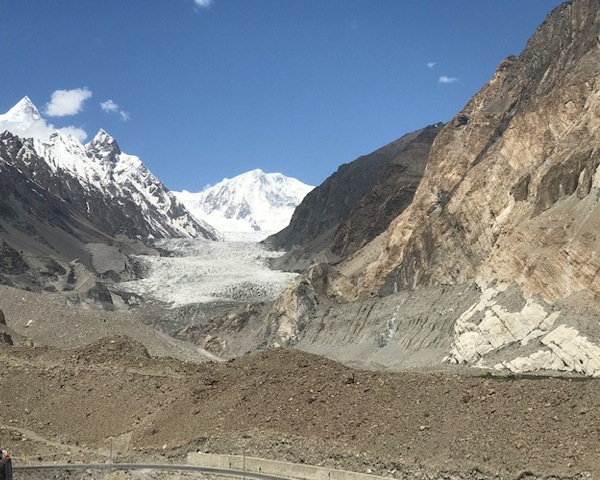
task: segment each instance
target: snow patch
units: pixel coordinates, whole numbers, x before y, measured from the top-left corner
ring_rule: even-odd
[[[395,310],[392,316],[386,323],[384,330],[380,332],[376,335],[375,339],[377,343],[380,347],[384,347],[389,344],[392,339],[396,333],[398,329],[397,316],[400,309],[401,305],[398,305]]]

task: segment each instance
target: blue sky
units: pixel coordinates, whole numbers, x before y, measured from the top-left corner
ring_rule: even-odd
[[[535,29],[560,0],[424,0],[105,0],[101,2],[86,0],[5,0],[0,18],[0,112],[5,112],[27,94],[54,127],[74,126],[91,138],[101,127],[116,138],[124,152],[137,155],[169,189],[193,191],[256,168],[282,173],[316,186],[343,164],[369,153],[406,133],[439,121],[449,121],[491,77],[498,63],[508,55],[520,53]]]

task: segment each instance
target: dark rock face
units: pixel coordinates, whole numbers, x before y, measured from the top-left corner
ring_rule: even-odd
[[[6,320],[3,312],[0,309],[0,328],[2,328],[0,331],[0,343],[3,343],[8,345],[12,345],[14,344],[13,340],[11,336],[6,330]]]
[[[387,228],[390,222],[409,205],[423,173],[430,147],[442,125],[436,124],[406,135],[382,148],[341,167],[320,186],[311,191],[296,209],[288,227],[265,241],[277,249],[294,250],[280,261],[280,265],[290,269],[305,269],[318,254],[331,261],[335,261],[355,251]]]
[[[9,345],[14,345],[13,339],[12,339],[11,335],[5,332],[0,332],[0,343],[3,343]]]
[[[20,254],[3,240],[0,246],[0,273],[7,274],[23,274],[27,272],[29,268],[26,262],[25,262]]]
[[[390,159],[384,168],[379,180],[356,204],[346,219],[340,225],[337,230],[330,251],[343,258],[351,254],[383,232],[396,217],[410,205],[418,185],[422,177],[431,146],[442,127],[442,123],[422,129],[415,138],[407,143],[404,148],[392,147],[384,147],[383,152],[378,151],[381,156],[390,155]]]
[[[2,248],[2,273],[19,274],[25,273],[31,260],[40,261],[45,258],[45,270],[56,273],[64,269],[62,265],[51,260],[54,257],[69,261],[75,258],[81,258],[85,263],[87,255],[84,244],[88,242],[111,243],[111,238],[100,227],[80,214],[73,202],[66,201],[34,181],[12,163],[19,163],[19,152],[22,152],[23,143],[16,137],[6,132],[0,135],[0,237],[3,241]],[[28,252],[29,260],[24,260],[16,251],[17,244],[19,249]]]
[[[89,298],[102,305],[105,310],[114,310],[114,306],[111,294],[107,287],[103,284],[97,281],[94,286],[88,290],[87,294]]]

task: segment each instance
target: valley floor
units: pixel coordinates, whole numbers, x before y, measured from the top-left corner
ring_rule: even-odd
[[[198,451],[251,456],[319,465],[404,479],[479,479],[590,478],[600,475],[600,380],[572,378],[497,377],[445,366],[443,371],[401,372],[356,370],[319,356],[293,349],[272,349],[222,362],[194,345],[174,339],[149,327],[148,315],[160,316],[165,303],[147,298],[140,308],[111,312],[71,305],[60,295],[32,293],[0,285],[0,306],[8,324],[0,327],[10,333],[18,345],[0,344],[0,440],[12,453],[15,463],[77,462],[106,461],[112,453],[115,461],[183,462],[188,452]],[[259,265],[258,273],[265,258],[257,250],[251,260]],[[164,283],[176,293],[177,282],[170,276]],[[201,269],[211,264],[203,261],[192,264]],[[166,269],[179,276],[179,268]],[[242,247],[240,257],[249,251]]]
[[[119,336],[67,351],[45,347],[1,346],[0,435],[15,461],[48,462],[69,459],[74,462],[105,461],[111,452],[115,461],[182,461],[189,451],[239,454],[326,466],[399,478],[539,478],[550,475],[569,479],[582,472],[600,475],[600,382],[594,379],[489,377],[454,375],[450,372],[410,373],[376,372],[351,369],[321,357],[294,350],[273,349],[227,362],[198,364],[150,357],[141,345]],[[454,477],[440,477],[440,472],[455,472]],[[540,477],[518,477],[525,471]]]

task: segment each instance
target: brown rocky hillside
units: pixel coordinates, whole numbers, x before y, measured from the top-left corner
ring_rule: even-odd
[[[29,462],[106,460],[112,447],[113,461],[182,461],[187,452],[196,450],[251,455],[374,473],[397,478],[546,478],[571,478],[584,472],[599,475],[600,385],[596,380],[500,378],[456,375],[450,373],[392,373],[355,370],[319,357],[294,350],[275,349],[223,363],[194,364],[150,357],[143,345],[115,336],[74,350],[1,346],[0,432],[4,446],[11,450],[16,466],[27,456]]]
[[[558,6],[535,32],[521,54],[502,61],[492,79],[435,137],[423,176],[412,202],[391,224],[388,229],[335,266],[327,263],[313,265],[262,315],[267,319],[262,341],[267,344],[290,345],[347,362],[376,367],[430,366],[453,362],[518,373],[536,371],[572,371],[594,376],[600,375],[600,328],[596,320],[600,307],[598,213],[600,149],[600,0],[578,0]]]
[[[425,175],[410,208],[397,218],[384,237],[385,250],[358,283],[361,293],[376,291],[394,282],[401,286],[412,287],[477,280],[485,284],[496,281],[515,282],[522,286],[527,295],[538,295],[551,303],[583,290],[596,296],[600,291],[596,273],[600,267],[596,258],[600,245],[597,230],[599,184],[597,170],[600,160],[600,85],[597,80],[600,73],[600,3],[596,0],[579,0],[559,6],[537,30],[521,55],[503,61],[492,79],[439,134],[432,148]]]
[[[371,153],[342,166],[319,186],[309,193],[295,211],[289,226],[267,239],[266,243],[277,249],[289,251],[276,265],[285,269],[302,271],[314,261],[325,261],[336,262],[354,252],[388,228],[391,221],[410,204],[423,173],[431,145],[443,125],[436,124],[408,134]]]

